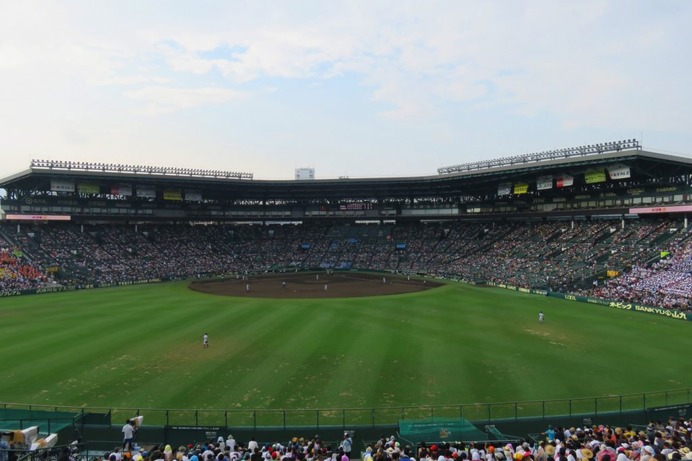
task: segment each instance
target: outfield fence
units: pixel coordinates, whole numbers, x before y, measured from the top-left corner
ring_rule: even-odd
[[[364,408],[318,409],[170,409],[55,406],[2,403],[0,407],[5,410],[16,410],[67,412],[77,414],[102,415],[104,420],[119,424],[137,415],[144,415],[144,423],[148,425],[192,427],[212,427],[281,428],[307,426],[312,427],[339,427],[372,426],[396,424],[403,419],[452,418],[462,417],[475,422],[563,416],[595,416],[692,403],[692,387],[655,392],[565,399],[511,402],[441,405],[396,406]],[[32,424],[27,419],[26,423],[18,421],[20,428]]]

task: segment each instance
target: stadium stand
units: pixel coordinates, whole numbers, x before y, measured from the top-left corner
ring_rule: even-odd
[[[353,441],[348,431],[342,440],[321,440],[319,435],[307,436],[296,435],[289,440],[277,441],[259,441],[252,437],[248,440],[236,440],[231,433],[227,438],[220,436],[204,441],[194,441],[176,446],[164,443],[137,445],[130,451],[118,447],[89,457],[65,447],[44,451],[42,460],[55,451],[51,459],[101,461],[135,460],[140,461],[236,461],[249,460],[270,461],[346,461],[359,458],[365,461],[455,461],[459,460],[486,461],[684,461],[692,460],[692,419],[670,417],[666,422],[652,421],[646,426],[612,426],[605,424],[565,427],[548,427],[545,432],[532,434],[522,438],[493,440],[487,438],[488,434],[476,430],[467,432],[477,437],[451,441],[438,436],[428,440],[411,441],[401,432],[370,441]],[[4,459],[15,459],[26,452],[13,441],[0,447]],[[354,449],[346,453],[352,444]],[[493,427],[492,433],[499,433]]]
[[[25,258],[24,252],[20,249],[16,247],[12,247],[7,241],[0,238],[0,292],[37,288],[43,286],[49,282],[49,278],[40,267],[33,264]]]
[[[79,225],[70,223],[44,223],[26,226],[17,234],[5,223],[1,227],[3,239],[1,255],[3,290],[36,288],[53,282],[46,270],[55,269],[55,282],[71,286],[107,285],[121,282],[186,279],[222,275],[310,269],[361,269],[426,274],[478,283],[503,283],[521,287],[582,294],[683,310],[690,309],[692,240],[684,229],[671,232],[677,226],[673,220],[630,220],[624,225],[618,220],[524,223],[479,223],[451,222],[392,225],[192,225],[150,224],[138,227],[122,224]],[[623,276],[593,286],[609,269]],[[665,250],[671,254],[667,259],[656,258]]]
[[[438,169],[439,176],[288,181],[255,181],[252,175],[203,170],[46,160],[32,160],[29,169],[4,179],[0,231],[0,279],[3,293],[33,290],[52,285],[79,287],[289,270],[368,270],[410,273],[611,299],[683,310],[690,310],[689,213],[692,208],[692,159],[643,150],[635,139],[516,156]]]

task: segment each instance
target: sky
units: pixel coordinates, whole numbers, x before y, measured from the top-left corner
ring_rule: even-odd
[[[319,1],[0,0],[0,178],[27,169],[32,159],[76,161],[207,169],[253,173],[255,179],[292,179],[296,168],[314,168],[316,178],[425,176],[437,174],[438,168],[462,163],[625,139],[638,139],[646,150],[692,157],[692,58],[692,2],[686,0],[448,1],[369,0]]]

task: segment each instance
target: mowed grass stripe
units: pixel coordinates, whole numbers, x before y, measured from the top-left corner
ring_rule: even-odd
[[[77,293],[61,293],[45,297],[46,304],[38,304],[35,310],[30,306],[21,306],[22,314],[16,317],[7,335],[2,335],[8,342],[4,350],[9,351],[22,360],[15,360],[12,379],[2,385],[14,389],[22,389],[27,398],[36,403],[61,401],[64,394],[79,394],[80,375],[93,369],[99,364],[99,357],[106,354],[113,346],[110,337],[117,342],[117,335],[112,325],[122,324],[124,315],[120,313],[102,312],[107,305],[98,305],[99,315],[94,315],[94,297],[90,291]],[[27,301],[39,301],[40,297],[14,298],[6,301],[19,301],[20,305]],[[57,392],[52,395],[45,389],[58,388]],[[103,342],[93,340],[97,338],[103,338]],[[107,297],[96,298],[103,302]]]
[[[265,347],[262,343],[275,332],[291,313],[282,313],[265,300],[259,301],[217,297],[206,295],[197,296],[193,293],[194,301],[182,300],[186,317],[184,323],[172,317],[159,329],[155,339],[145,342],[153,358],[138,365],[139,378],[135,384],[141,389],[141,394],[151,397],[140,405],[157,408],[174,406],[178,408],[219,408],[220,404],[231,408],[242,402],[239,382],[246,376],[256,376],[257,359]],[[210,347],[202,350],[202,336],[206,332],[210,338]],[[171,348],[171,336],[175,338]]]
[[[647,391],[690,386],[692,375],[673,350],[688,350],[692,343],[687,322],[508,291],[474,287],[453,283],[430,292],[372,298],[320,300],[278,300],[222,297],[191,292],[184,283],[161,284],[0,299],[0,346],[13,357],[0,371],[0,390],[5,401],[96,406],[198,408],[309,408],[460,403],[561,398]],[[201,350],[202,333],[210,333],[211,348]],[[538,325],[537,311],[546,311],[546,323]]]

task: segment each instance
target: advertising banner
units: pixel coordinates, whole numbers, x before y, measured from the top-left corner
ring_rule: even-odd
[[[77,186],[77,190],[79,193],[90,194],[99,194],[100,192],[100,188],[98,184],[92,183],[78,183]]]
[[[5,217],[6,220],[31,221],[70,221],[72,216],[66,215],[42,215],[20,214],[6,214]]]
[[[565,174],[564,174],[557,177],[557,187],[559,188],[572,186],[573,184],[573,177],[569,175]]]
[[[75,192],[75,185],[74,181],[54,179],[51,179],[51,191],[64,192]]]
[[[692,212],[692,205],[684,205],[680,206],[671,206],[649,207],[644,207],[630,208],[628,213],[635,214],[663,213]]]
[[[164,190],[163,195],[164,200],[171,201],[181,201],[183,200],[182,196],[182,192],[179,190],[175,190],[167,189],[169,190]]]
[[[631,177],[630,168],[625,165],[615,165],[607,168],[609,176],[612,180],[616,180],[627,179]]]
[[[152,186],[137,186],[136,191],[137,198],[138,197],[147,198],[154,198],[156,197],[155,188]]]
[[[132,185],[128,184],[120,184],[116,185],[111,186],[111,194],[113,195],[126,196],[132,196],[133,192]]]
[[[514,184],[514,192],[512,192],[516,195],[526,194],[528,191],[528,183],[519,182]]]
[[[552,189],[553,185],[553,179],[552,175],[547,175],[545,176],[540,176],[537,180],[537,190],[547,190]]]
[[[592,184],[601,183],[606,181],[606,177],[604,169],[591,169],[587,170],[584,174],[585,182],[587,184]]]
[[[497,194],[500,195],[509,195],[511,192],[511,183],[502,183],[498,185],[498,190]]]
[[[198,202],[202,201],[202,195],[200,191],[185,191],[185,200],[188,201],[193,201]]]

